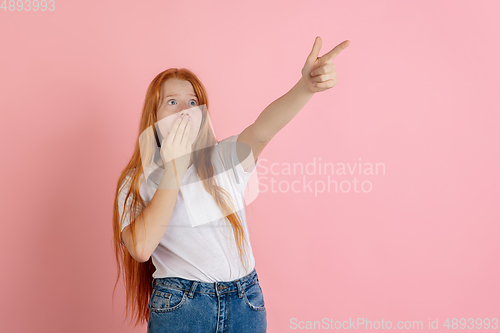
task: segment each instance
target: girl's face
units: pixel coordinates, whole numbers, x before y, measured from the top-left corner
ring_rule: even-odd
[[[202,117],[202,113],[197,96],[194,91],[192,84],[188,81],[176,79],[169,79],[164,82],[162,89],[163,99],[160,103],[157,114],[158,127],[163,138],[166,138],[171,130],[180,113],[189,114],[192,118],[191,122],[193,127],[191,128],[190,142],[194,143],[200,128]]]

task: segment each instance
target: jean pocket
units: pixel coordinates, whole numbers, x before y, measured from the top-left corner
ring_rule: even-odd
[[[244,291],[244,299],[246,303],[252,310],[259,311],[265,311],[265,304],[262,290],[260,286],[258,281],[255,282],[255,283],[247,287]]]
[[[152,294],[149,301],[148,306],[149,310],[153,312],[167,312],[174,311],[182,307],[185,302],[187,298],[186,292],[179,289],[172,288],[161,286],[159,288],[157,284],[153,290]]]

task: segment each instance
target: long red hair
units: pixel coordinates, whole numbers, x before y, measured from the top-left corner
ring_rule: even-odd
[[[115,255],[118,268],[117,279],[113,291],[113,295],[121,273],[123,270],[126,293],[126,317],[131,313],[131,319],[135,319],[135,327],[140,323],[148,322],[149,312],[147,305],[151,296],[153,275],[155,268],[151,259],[143,263],[136,261],[121,242],[121,228],[128,206],[124,208],[121,220],[118,205],[118,193],[128,178],[130,186],[124,202],[131,202],[129,216],[138,216],[132,223],[137,221],[141,214],[136,212],[145,208],[145,202],[140,195],[140,178],[143,171],[139,139],[140,134],[151,127],[156,138],[157,134],[154,124],[158,121],[157,111],[161,103],[163,93],[162,89],[164,81],[174,78],[188,81],[192,84],[200,105],[206,105],[207,113],[203,115],[199,133],[193,147],[193,164],[206,191],[211,194],[215,201],[231,224],[243,266],[248,270],[246,263],[243,259],[247,255],[243,243],[247,243],[245,238],[241,220],[236,211],[230,195],[222,188],[218,186],[215,180],[213,167],[211,163],[211,155],[217,141],[210,130],[208,115],[208,97],[204,86],[194,73],[186,69],[170,68],[157,75],[149,85],[146,95],[137,139],[132,157],[119,176],[116,189],[113,211],[113,236]],[[133,242],[135,244],[134,226],[131,226],[130,231]]]

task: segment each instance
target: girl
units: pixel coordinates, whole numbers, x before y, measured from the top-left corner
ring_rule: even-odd
[[[249,239],[244,207],[249,195],[248,186],[258,164],[260,153],[271,140],[302,108],[316,92],[327,90],[336,84],[336,72],[331,60],[351,43],[346,40],[319,59],[321,40],[318,36],[303,68],[301,78],[290,91],[269,105],[254,122],[239,134],[217,141],[210,123],[206,90],[198,78],[190,70],[171,68],[161,73],[150,83],[146,96],[139,129],[140,133],[132,158],[119,177],[115,195],[113,221],[114,243],[119,276],[123,268],[126,285],[126,308],[132,310],[137,323],[147,321],[148,333],[165,332],[266,332],[267,326],[266,308]]]

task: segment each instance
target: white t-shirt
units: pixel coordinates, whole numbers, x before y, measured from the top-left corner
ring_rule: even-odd
[[[229,137],[217,143],[212,152],[211,158],[217,184],[229,192],[241,221],[248,246],[246,247],[248,268],[246,272],[241,262],[231,223],[226,219],[210,194],[205,190],[193,164],[188,168],[184,176],[171,219],[163,237],[151,257],[156,270],[153,274],[153,278],[177,277],[211,283],[217,281],[231,281],[242,277],[251,272],[255,265],[255,261],[250,243],[245,211],[245,203],[251,202],[258,191],[258,183],[255,170],[259,160],[245,170],[239,162],[236,152],[236,141],[239,134]],[[147,206],[157,189],[146,184],[143,173],[141,177],[140,195]],[[118,204],[120,218],[123,213],[125,197],[130,185],[128,184],[119,191]],[[149,174],[147,182],[153,182],[157,185],[165,169],[159,168]],[[122,230],[131,223],[128,208],[123,223]],[[128,206],[132,198],[129,197]],[[136,215],[140,213],[139,207]]]

